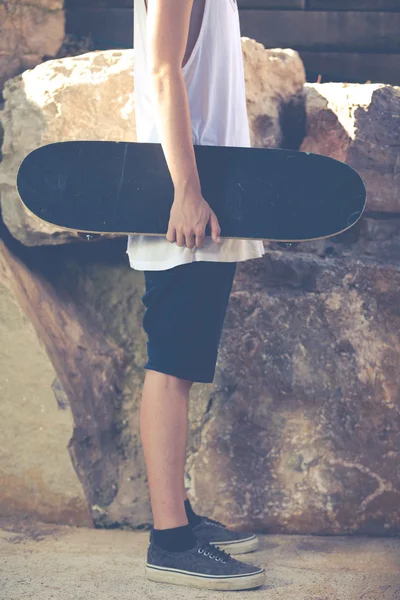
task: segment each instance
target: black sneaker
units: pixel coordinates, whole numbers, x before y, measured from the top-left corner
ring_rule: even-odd
[[[181,553],[164,551],[151,540],[148,549],[146,572],[147,578],[153,581],[172,584],[183,585],[204,589],[221,590],[238,590],[249,589],[261,586],[265,581],[265,570],[255,566],[238,561],[223,551],[211,545],[197,540],[196,545],[193,549]]]
[[[226,526],[219,522],[202,515],[201,521],[198,525],[192,528],[194,534],[202,541],[207,542],[229,552],[231,554],[241,554],[253,551],[258,548],[258,540],[257,536],[251,533],[236,532],[229,530]]]

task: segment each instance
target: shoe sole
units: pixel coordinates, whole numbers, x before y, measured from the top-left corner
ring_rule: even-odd
[[[207,574],[196,574],[191,572],[152,566],[147,564],[146,567],[146,575],[148,579],[155,582],[186,586],[204,589],[215,590],[241,590],[259,587],[265,582],[265,570],[248,575],[222,576],[211,576]]]
[[[211,544],[218,547],[232,555],[237,554],[243,554],[257,550],[259,546],[258,538],[254,536],[247,539],[234,541],[224,542],[208,542]]]

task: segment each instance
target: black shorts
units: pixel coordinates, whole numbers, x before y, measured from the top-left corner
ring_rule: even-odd
[[[225,316],[236,268],[236,262],[227,262],[197,261],[161,271],[144,271],[146,290],[142,300],[146,308],[143,320],[143,326],[148,338],[147,346],[148,360],[144,368],[160,372],[194,382],[212,383],[214,377],[218,351]]]

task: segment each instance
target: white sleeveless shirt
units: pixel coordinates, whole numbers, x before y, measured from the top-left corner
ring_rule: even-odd
[[[247,114],[239,18],[236,0],[205,0],[204,12],[199,35],[192,52],[182,71],[188,96],[191,119],[193,143],[201,145],[250,147],[250,138]],[[193,251],[187,247],[182,248],[162,237],[141,235],[131,235],[128,239],[127,252],[131,268],[142,270],[163,270],[194,261],[210,261],[237,262],[260,257],[264,254],[264,242],[256,240],[222,239],[218,245],[207,236],[204,246]],[[146,47],[146,24],[147,14],[144,0],[134,0],[134,49],[135,101],[137,142],[161,143],[154,118],[154,108],[149,90],[148,67]]]

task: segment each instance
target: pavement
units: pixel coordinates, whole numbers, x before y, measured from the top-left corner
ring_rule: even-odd
[[[0,600],[145,600],[207,600],[222,598],[229,600],[247,597],[258,600],[400,600],[400,538],[275,535],[261,535],[259,551],[237,557],[266,568],[267,580],[263,587],[252,591],[216,592],[150,582],[144,576],[144,566],[149,532],[141,531],[103,530],[0,519]]]

